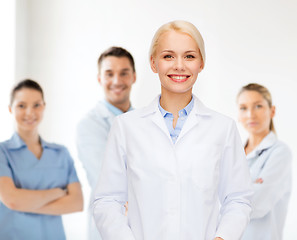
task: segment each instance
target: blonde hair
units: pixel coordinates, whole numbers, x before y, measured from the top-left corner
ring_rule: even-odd
[[[203,61],[203,68],[205,64],[205,57],[206,59],[205,52],[204,42],[200,33],[196,27],[191,23],[186,21],[181,20],[177,20],[175,21],[169,22],[163,25],[158,29],[153,38],[151,44],[150,48],[149,55],[150,58],[155,55],[157,46],[158,46],[160,37],[165,33],[171,30],[172,30],[190,35],[197,44],[198,47]]]
[[[247,85],[242,87],[239,92],[237,96],[237,99],[243,92],[248,91],[255,91],[259,93],[267,102],[270,108],[272,107],[272,97],[268,89],[265,87],[259,84],[253,83],[251,83]],[[269,126],[269,130],[274,132],[275,133],[276,133],[275,129],[272,118]]]

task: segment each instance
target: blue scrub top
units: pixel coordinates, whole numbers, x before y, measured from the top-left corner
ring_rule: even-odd
[[[0,143],[0,177],[6,176],[12,178],[17,188],[40,190],[55,188],[66,188],[68,184],[79,181],[75,170],[73,161],[67,149],[63,146],[46,142],[41,139],[41,143],[43,150],[41,158],[37,159],[33,153],[28,149],[24,141],[23,141],[16,132],[10,139],[4,142]],[[0,201],[0,239],[15,240],[20,239],[41,240],[61,240],[66,239],[63,227],[61,216],[56,216],[40,214],[26,213],[12,210],[8,208]]]

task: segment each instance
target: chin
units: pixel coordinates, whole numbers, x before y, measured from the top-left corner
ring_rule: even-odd
[[[24,125],[20,126],[20,129],[27,131],[32,131],[36,129],[37,129],[37,128],[39,124],[40,123],[35,123],[31,125]]]

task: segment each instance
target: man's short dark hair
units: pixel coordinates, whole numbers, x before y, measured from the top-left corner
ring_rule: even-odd
[[[109,56],[119,57],[127,57],[130,62],[130,63],[132,67],[134,73],[135,71],[135,65],[134,60],[132,56],[126,49],[119,47],[117,47],[113,46],[104,51],[100,56],[98,60],[98,69],[100,73],[100,71],[102,62],[105,58]]]

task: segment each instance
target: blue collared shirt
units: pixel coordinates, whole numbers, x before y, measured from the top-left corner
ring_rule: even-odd
[[[73,161],[67,149],[60,145],[48,143],[40,139],[43,150],[41,158],[37,159],[33,153],[28,149],[24,141],[15,133],[12,138],[4,142],[0,143],[0,177],[10,177],[13,181],[16,187],[25,189],[38,190],[57,188],[61,188],[65,189],[67,185],[74,182],[78,182],[78,178],[75,170]],[[0,239],[28,239],[32,240],[49,239],[65,239],[65,235],[62,222],[61,216],[56,216],[21,212],[12,210],[8,208],[0,201]]]
[[[194,104],[193,96],[189,104],[183,109],[178,112],[179,116],[177,123],[175,128],[173,128],[173,121],[174,117],[173,114],[163,109],[160,104],[160,98],[159,101],[158,106],[161,113],[164,118],[165,122],[170,134],[172,140],[175,145],[175,143],[188,116],[193,108]]]
[[[116,116],[117,116],[124,113],[124,112],[110,103],[106,100],[104,98],[103,102],[104,104],[110,112],[111,112]],[[131,107],[127,110],[129,111],[133,110],[132,106],[129,106]]]

